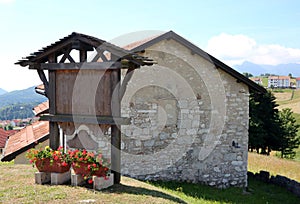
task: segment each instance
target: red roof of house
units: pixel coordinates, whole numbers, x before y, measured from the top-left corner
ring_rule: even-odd
[[[298,77],[297,76],[296,81],[300,81],[300,77]]]
[[[150,41],[158,37],[159,36],[161,36],[163,33],[159,35],[158,35],[151,36],[147,38],[137,41],[131,43],[123,47],[123,48],[127,50],[131,50]]]
[[[39,142],[41,142],[47,139],[48,139],[49,131],[49,122],[47,121],[37,121],[31,125],[24,128],[18,132],[10,136],[9,137],[7,143],[5,147],[4,156],[1,161],[9,161],[15,158],[15,156],[33,147]]]
[[[11,135],[17,132],[16,130],[10,130],[6,131],[1,128],[0,129],[0,148],[4,148],[6,143],[6,141],[9,135]]]
[[[253,81],[262,81],[262,79],[258,77],[251,77],[250,79]]]
[[[290,76],[269,76],[268,79],[280,79],[281,80],[286,79],[290,79]]]
[[[36,116],[40,116],[38,115],[48,112],[49,106],[49,101],[45,101],[47,102],[44,102],[33,108],[33,111]]]

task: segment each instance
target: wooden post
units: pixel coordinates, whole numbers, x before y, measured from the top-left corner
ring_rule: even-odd
[[[55,115],[56,113],[56,74],[55,70],[49,70],[48,75],[49,73],[49,88],[48,92],[49,106],[49,114],[51,114]],[[49,129],[50,133],[49,137],[50,143],[50,147],[53,149],[57,149],[59,146],[59,135],[58,124],[55,122],[49,122]],[[55,55],[51,55],[48,59],[49,63],[56,63],[57,61],[57,59]]]
[[[119,184],[121,179],[121,173],[120,175],[121,169],[121,151],[120,153],[121,145],[121,129],[120,131],[121,126],[119,125],[112,125],[111,128],[111,162],[112,172],[114,175],[114,184]],[[112,116],[116,117],[120,117],[121,113],[120,109],[121,109],[119,97],[120,85],[121,71],[122,70],[118,69],[117,70],[113,70],[111,73],[111,86],[113,93],[111,101]]]
[[[80,50],[79,56],[80,60],[80,62],[86,62],[87,58],[87,51],[85,50]]]

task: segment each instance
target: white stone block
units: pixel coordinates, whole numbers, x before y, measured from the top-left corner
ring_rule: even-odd
[[[36,172],[35,175],[35,183],[38,184],[44,184],[50,182],[51,178],[51,174],[46,172]]]
[[[101,190],[109,187],[113,185],[114,184],[113,175],[114,174],[109,174],[111,175],[106,178],[102,177],[93,176],[93,188],[97,190]]]
[[[84,184],[85,182],[85,181],[82,176],[83,175],[77,174],[71,174],[71,185],[74,186],[80,186]]]
[[[63,184],[67,182],[71,179],[71,173],[69,170],[68,172],[62,173],[51,173],[51,185],[58,185]]]

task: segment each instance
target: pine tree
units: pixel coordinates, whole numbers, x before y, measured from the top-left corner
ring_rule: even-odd
[[[249,149],[251,150],[255,149],[258,153],[260,149],[260,153],[269,155],[272,150],[279,150],[281,138],[282,137],[279,117],[278,110],[275,108],[279,105],[276,104],[274,95],[269,91],[267,93],[260,95],[252,94],[250,98],[250,102],[249,113],[250,117],[249,126]]]
[[[296,153],[294,149],[298,148],[300,144],[300,137],[297,135],[298,129],[300,125],[296,123],[296,119],[294,118],[292,110],[288,108],[281,111],[280,112],[280,119],[282,131],[282,140],[280,144],[281,157],[283,158],[287,158],[292,159],[295,157]]]

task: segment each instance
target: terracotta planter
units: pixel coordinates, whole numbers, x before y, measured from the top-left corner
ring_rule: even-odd
[[[47,158],[42,160],[37,160],[35,164],[39,172],[47,172],[60,173],[64,173],[70,170],[71,164],[69,164],[66,166],[62,166],[62,164],[61,162],[53,161],[51,165],[50,160],[51,159]]]
[[[109,169],[105,167],[99,167],[99,170],[92,172],[88,169],[88,165],[92,165],[92,163],[77,162],[73,162],[72,165],[73,171],[74,169],[75,174],[84,175],[90,175],[90,176],[94,175],[99,177],[103,177],[106,176]]]
[[[79,162],[73,162],[72,165],[73,171],[74,169],[75,174],[86,175],[88,175],[90,173],[90,169],[89,171],[88,168],[89,163]]]

